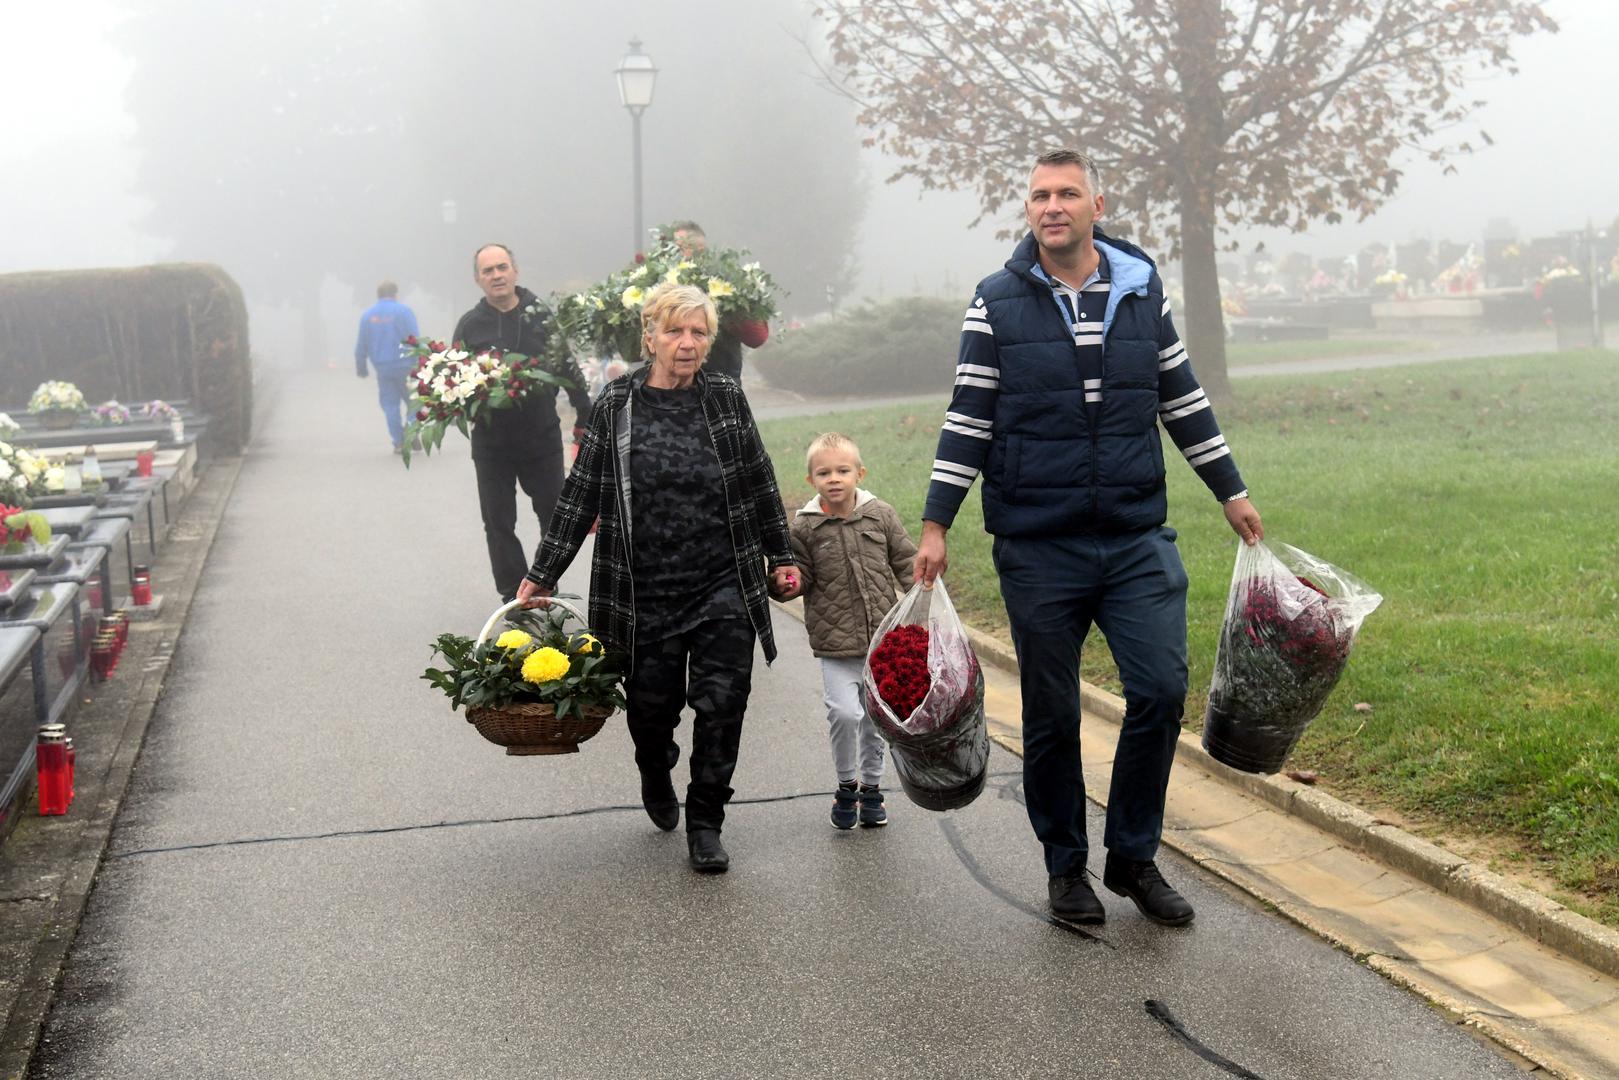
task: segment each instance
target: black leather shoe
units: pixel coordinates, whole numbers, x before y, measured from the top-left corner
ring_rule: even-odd
[[[712,829],[698,829],[688,834],[690,861],[693,868],[699,872],[708,873],[722,873],[728,870],[730,859],[720,841],[720,832]]]
[[[1054,916],[1067,922],[1091,925],[1102,924],[1105,920],[1105,909],[1086,879],[1083,869],[1078,874],[1063,876],[1051,876],[1048,882],[1048,895],[1051,911]]]
[[[679,823],[680,810],[679,803],[669,771],[653,774],[641,773],[641,792],[643,804],[652,822],[660,829],[667,832],[675,829]]]
[[[1106,861],[1102,884],[1112,892],[1130,899],[1144,916],[1157,923],[1167,926],[1185,926],[1193,921],[1194,911],[1191,905],[1165,881],[1153,861],[1139,862],[1115,858],[1110,855]]]

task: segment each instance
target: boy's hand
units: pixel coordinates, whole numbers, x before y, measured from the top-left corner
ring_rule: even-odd
[[[772,572],[769,591],[776,600],[785,602],[794,598],[801,594],[802,590],[800,579],[795,568],[784,566],[775,568]]]

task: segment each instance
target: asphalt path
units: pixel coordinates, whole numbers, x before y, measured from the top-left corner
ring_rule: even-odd
[[[1108,924],[1082,934],[1045,916],[1042,862],[1021,803],[1018,759],[996,748],[989,790],[971,807],[942,816],[913,807],[894,789],[890,828],[839,833],[827,824],[831,780],[817,668],[795,619],[775,613],[781,658],[768,670],[760,660],[725,837],[734,865],[729,875],[702,878],[688,870],[682,833],[659,833],[643,814],[621,717],[572,757],[510,758],[485,742],[418,677],[438,632],[474,632],[494,605],[465,443],[405,470],[390,454],[370,383],[323,372],[265,386],[266,414],[215,545],[31,1075],[39,1077],[727,1077],[1462,1078],[1516,1077],[1517,1068],[1413,996],[1171,854],[1161,864],[1199,910],[1192,928],[1160,929],[1107,893]],[[564,585],[582,589],[589,560],[582,553]]]

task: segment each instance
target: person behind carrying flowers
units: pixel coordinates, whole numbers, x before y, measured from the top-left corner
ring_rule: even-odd
[[[769,664],[776,656],[766,595],[790,596],[796,579],[785,517],[774,470],[737,382],[727,376],[702,370],[718,325],[714,301],[694,286],[663,284],[648,294],[642,309],[642,347],[650,362],[609,382],[600,393],[541,547],[516,596],[530,606],[543,606],[599,516],[590,580],[589,621],[609,649],[629,652],[626,717],[640,774],[643,805],[657,828],[672,832],[681,818],[671,775],[679,753],[673,736],[685,704],[695,711],[685,823],[691,864],[699,872],[723,872],[730,864],[720,836],[750,690],[756,638]]]
[[[896,586],[910,588],[915,548],[896,510],[857,485],[867,475],[857,444],[837,432],[827,432],[813,439],[806,453],[807,479],[818,493],[796,514],[790,529],[811,649],[820,660],[832,753],[838,782],[830,815],[831,824],[839,830],[887,825],[888,818],[880,786],[883,769],[883,743],[861,699],[865,658],[878,625],[897,600]]]

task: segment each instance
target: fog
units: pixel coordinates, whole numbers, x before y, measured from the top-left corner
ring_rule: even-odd
[[[808,7],[794,0],[718,0],[678,6],[646,0],[528,5],[295,1],[280,5],[88,1],[67,7],[9,1],[0,12],[9,61],[0,71],[0,272],[197,260],[217,262],[243,283],[253,310],[256,351],[270,359],[311,347],[342,356],[352,318],[379,278],[397,277],[429,326],[439,327],[478,297],[466,264],[477,243],[500,239],[517,249],[527,284],[541,292],[587,281],[626,261],[634,241],[630,118],[618,101],[613,71],[634,35],[660,68],[656,99],[644,118],[646,224],[694,216],[720,245],[751,247],[788,287],[786,314],[808,318],[836,301],[917,293],[959,296],[1006,258],[1005,220],[969,227],[978,210],[971,193],[923,193],[915,182],[883,183],[897,164],[864,147],[852,104],[823,86],[813,54],[822,40]],[[1410,155],[1399,191],[1372,219],[1305,232],[1231,231],[1223,239],[1276,252],[1347,253],[1370,241],[1476,240],[1494,218],[1529,236],[1619,220],[1619,127],[1607,122],[1619,7],[1600,0],[1555,0],[1545,5],[1563,29],[1515,43],[1521,73],[1475,81],[1469,88],[1488,102],[1473,117],[1495,143],[1454,163],[1454,173]],[[325,336],[300,339],[296,314],[318,299]]]

